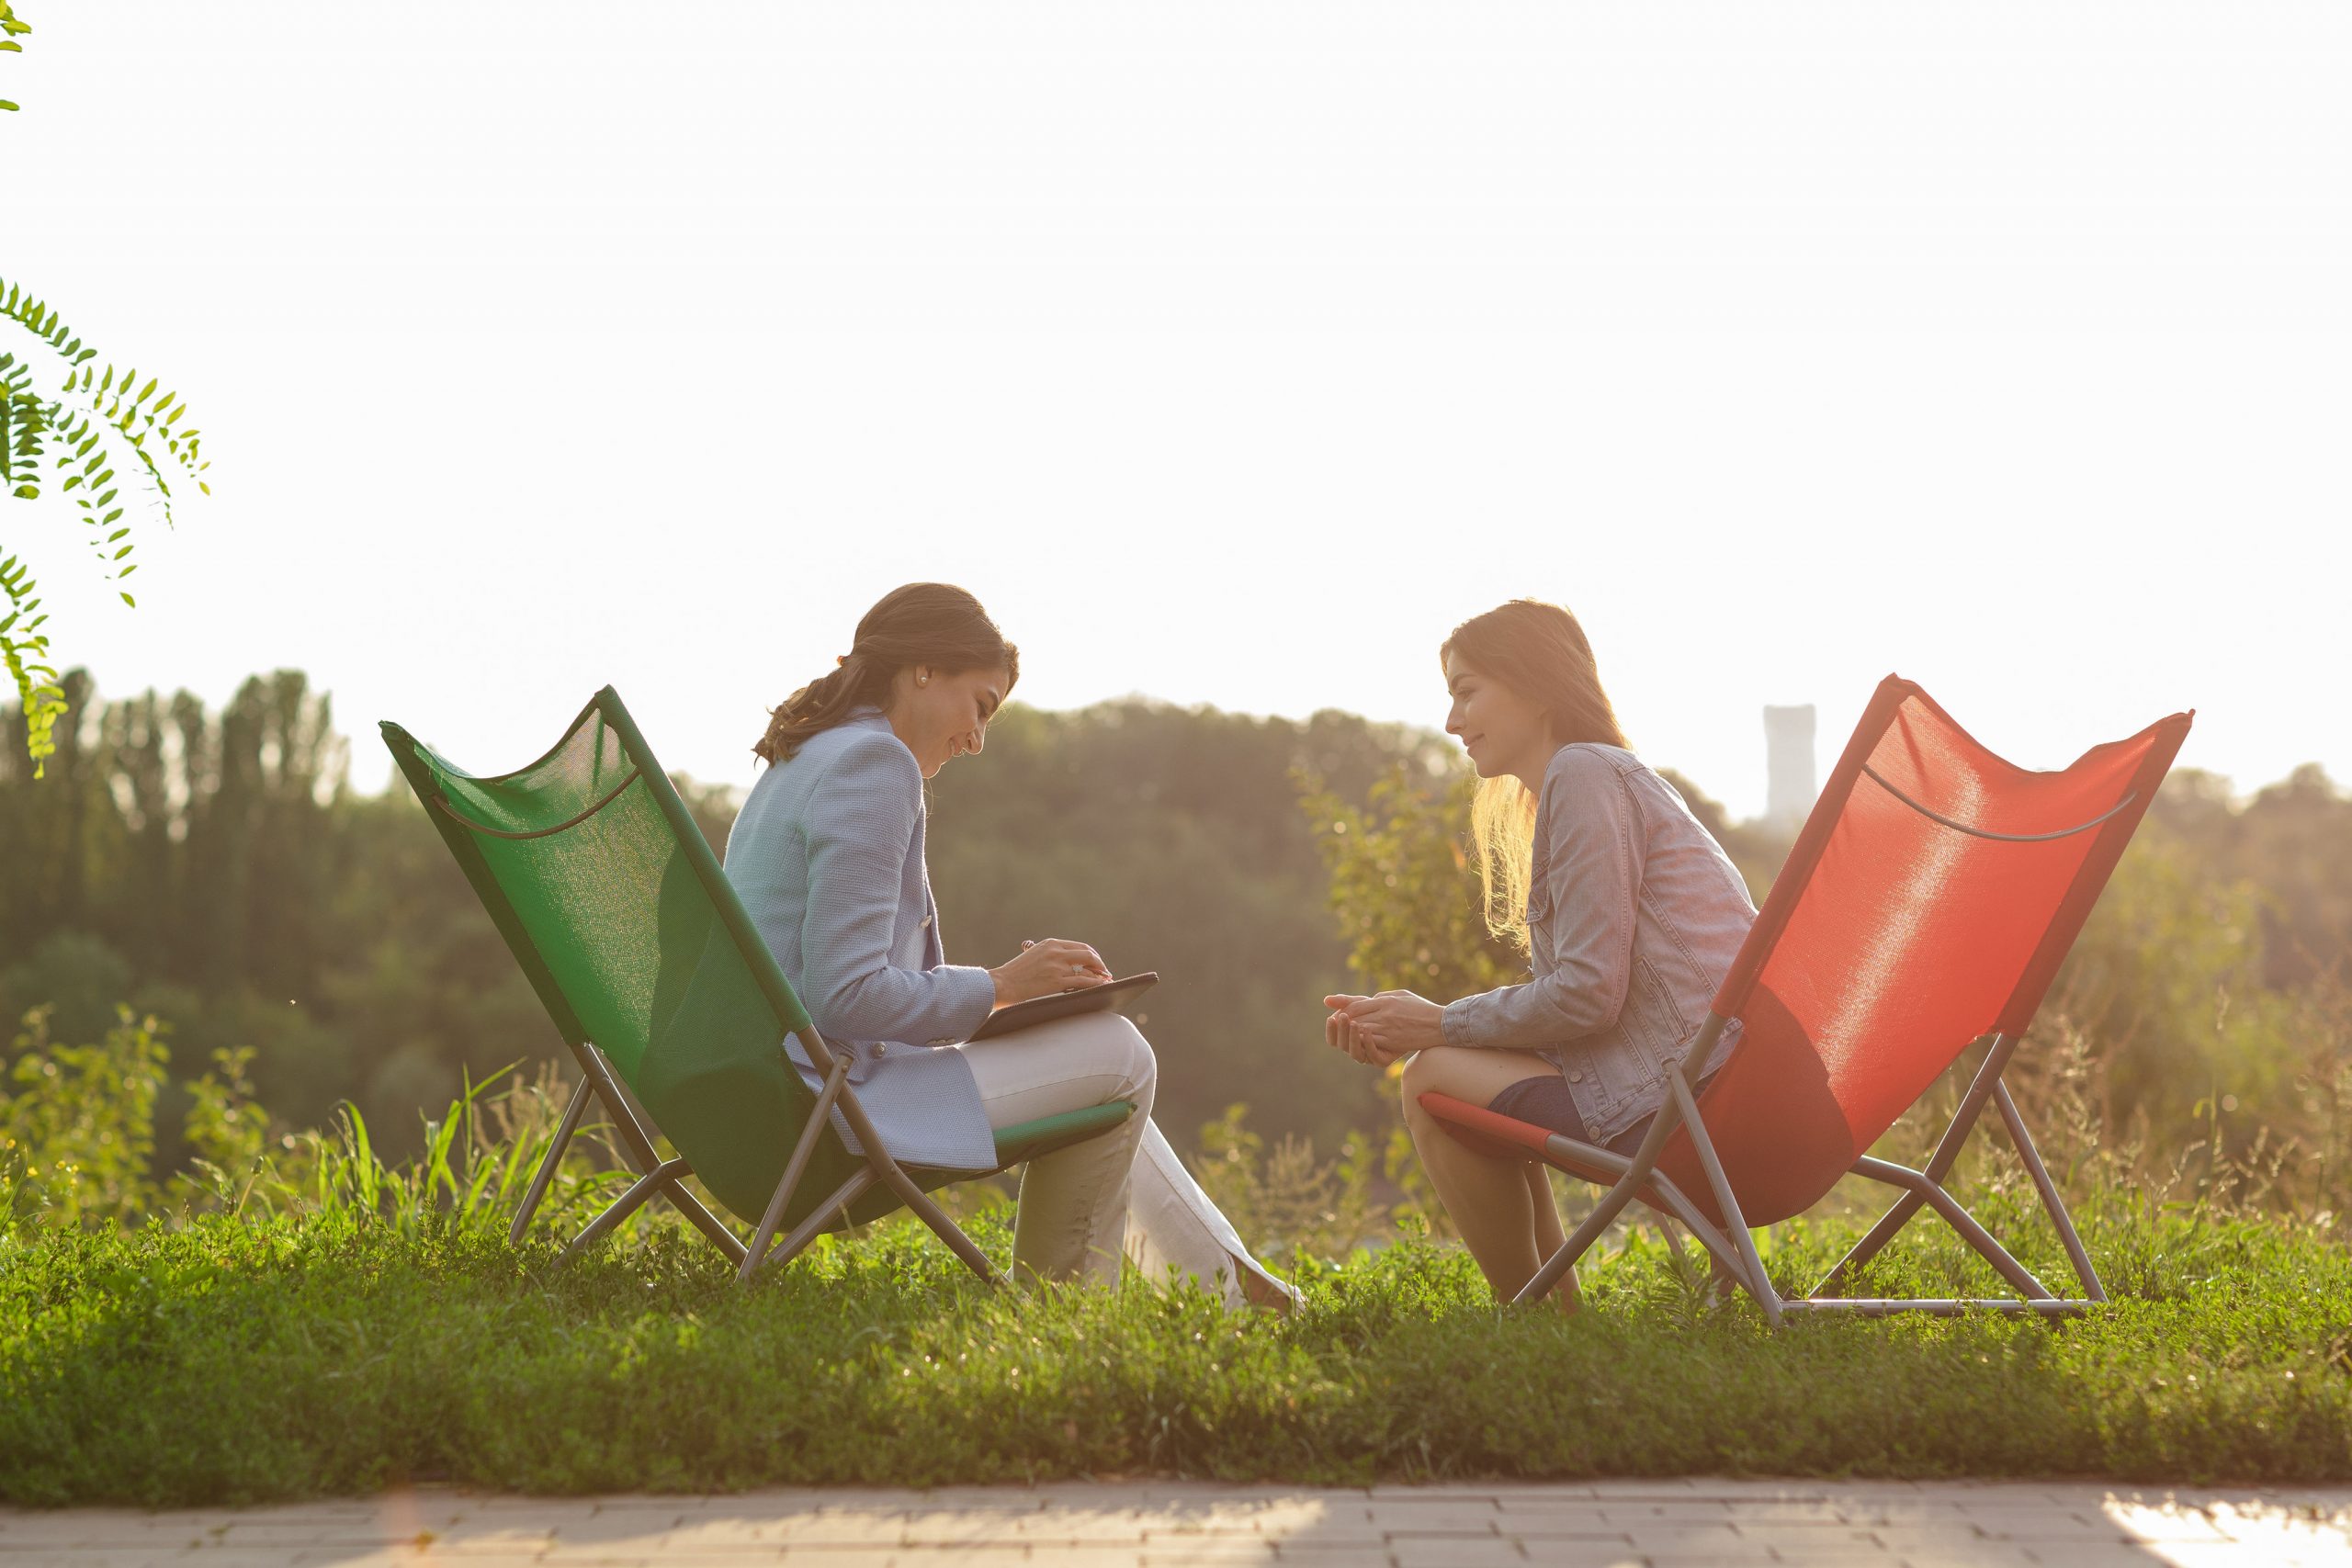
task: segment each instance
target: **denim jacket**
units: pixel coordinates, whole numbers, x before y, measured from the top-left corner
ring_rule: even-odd
[[[1560,1067],[1592,1141],[1603,1143],[1655,1111],[1664,1099],[1666,1065],[1682,1061],[1757,912],[1739,873],[1672,786],[1626,750],[1581,742],[1559,749],[1546,770],[1538,807],[1529,905],[1532,980],[1458,999],[1443,1009],[1442,1033],[1451,1045],[1534,1049]],[[1699,1065],[1693,1080],[1719,1066],[1738,1036],[1737,1022],[1727,1024],[1709,1062]]]

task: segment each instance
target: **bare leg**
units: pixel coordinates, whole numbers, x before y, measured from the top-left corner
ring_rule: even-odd
[[[1499,1299],[1510,1300],[1530,1280],[1549,1251],[1538,1251],[1545,1241],[1555,1250],[1565,1240],[1544,1174],[1522,1158],[1481,1154],[1457,1140],[1419,1105],[1419,1095],[1433,1091],[1482,1107],[1512,1083],[1557,1072],[1550,1063],[1528,1052],[1449,1047],[1423,1049],[1407,1066],[1403,1079],[1405,1114],[1417,1151],[1451,1218]],[[1562,1281],[1562,1310],[1575,1310],[1573,1278]]]
[[[1545,1167],[1537,1161],[1524,1161],[1521,1168],[1528,1182],[1539,1266],[1565,1246],[1566,1239]],[[1554,1292],[1554,1301],[1565,1315],[1581,1309],[1579,1286],[1573,1269],[1569,1270]]]

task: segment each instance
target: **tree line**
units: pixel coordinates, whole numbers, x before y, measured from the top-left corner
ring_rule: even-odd
[[[51,1040],[96,1040],[122,1004],[166,1021],[173,1080],[196,1079],[219,1048],[251,1047],[254,1097],[290,1126],[322,1126],[346,1098],[384,1134],[413,1134],[418,1107],[445,1105],[464,1077],[558,1056],[554,1030],[403,780],[373,795],[355,791],[330,700],[296,670],[252,678],[217,712],[186,692],[104,699],[79,670],[64,680],[72,714],[38,783],[20,745],[0,750],[0,1018],[48,1005]],[[1392,1120],[1380,1080],[1322,1047],[1320,997],[1329,990],[1405,984],[1440,999],[1516,977],[1524,962],[1484,935],[1462,844],[1468,780],[1456,749],[1440,735],[1330,711],[1299,722],[1126,700],[1059,714],[1011,706],[993,724],[985,760],[944,771],[932,786],[930,858],[951,959],[1000,963],[1025,938],[1064,934],[1096,943],[1116,972],[1159,971],[1141,1021],[1162,1059],[1160,1116],[1180,1142],[1238,1101],[1261,1133],[1337,1140]],[[2250,1144],[2258,1126],[2320,1150],[2345,1138],[2352,1085],[2341,1013],[2344,956],[2352,944],[2352,803],[2314,765],[2241,803],[2214,776],[2184,770],[2168,781],[2045,1010],[2046,1060],[2088,1073],[2095,1114],[2171,1145]],[[1763,897],[1788,840],[1727,816],[1690,780],[1674,781]],[[677,780],[712,844],[722,847],[736,803],[729,792]]]

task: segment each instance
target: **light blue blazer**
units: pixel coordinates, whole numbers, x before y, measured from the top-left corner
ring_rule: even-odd
[[[759,777],[729,834],[724,867],[756,928],[831,1047],[852,1057],[849,1079],[890,1154],[905,1163],[978,1170],[995,1168],[994,1140],[970,1069],[959,1052],[936,1048],[966,1041],[993,1010],[995,984],[986,968],[946,965],[925,859],[925,807],[920,766],[877,707],[865,706],[806,741],[796,755]],[[789,1052],[812,1088],[821,1084],[797,1039]],[[859,1146],[837,1111],[834,1123],[854,1150]]]

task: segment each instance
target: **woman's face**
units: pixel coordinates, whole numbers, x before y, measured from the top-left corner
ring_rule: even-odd
[[[1543,711],[1506,686],[1464,663],[1457,653],[1448,650],[1444,665],[1451,702],[1445,729],[1462,739],[1480,778],[1542,773],[1553,749],[1549,723]]]
[[[1001,668],[951,673],[929,665],[900,671],[896,682],[899,698],[889,717],[895,731],[913,753],[926,780],[933,776],[947,761],[967,753],[977,754],[983,749],[987,726],[1001,705],[1011,683],[1008,671]]]

